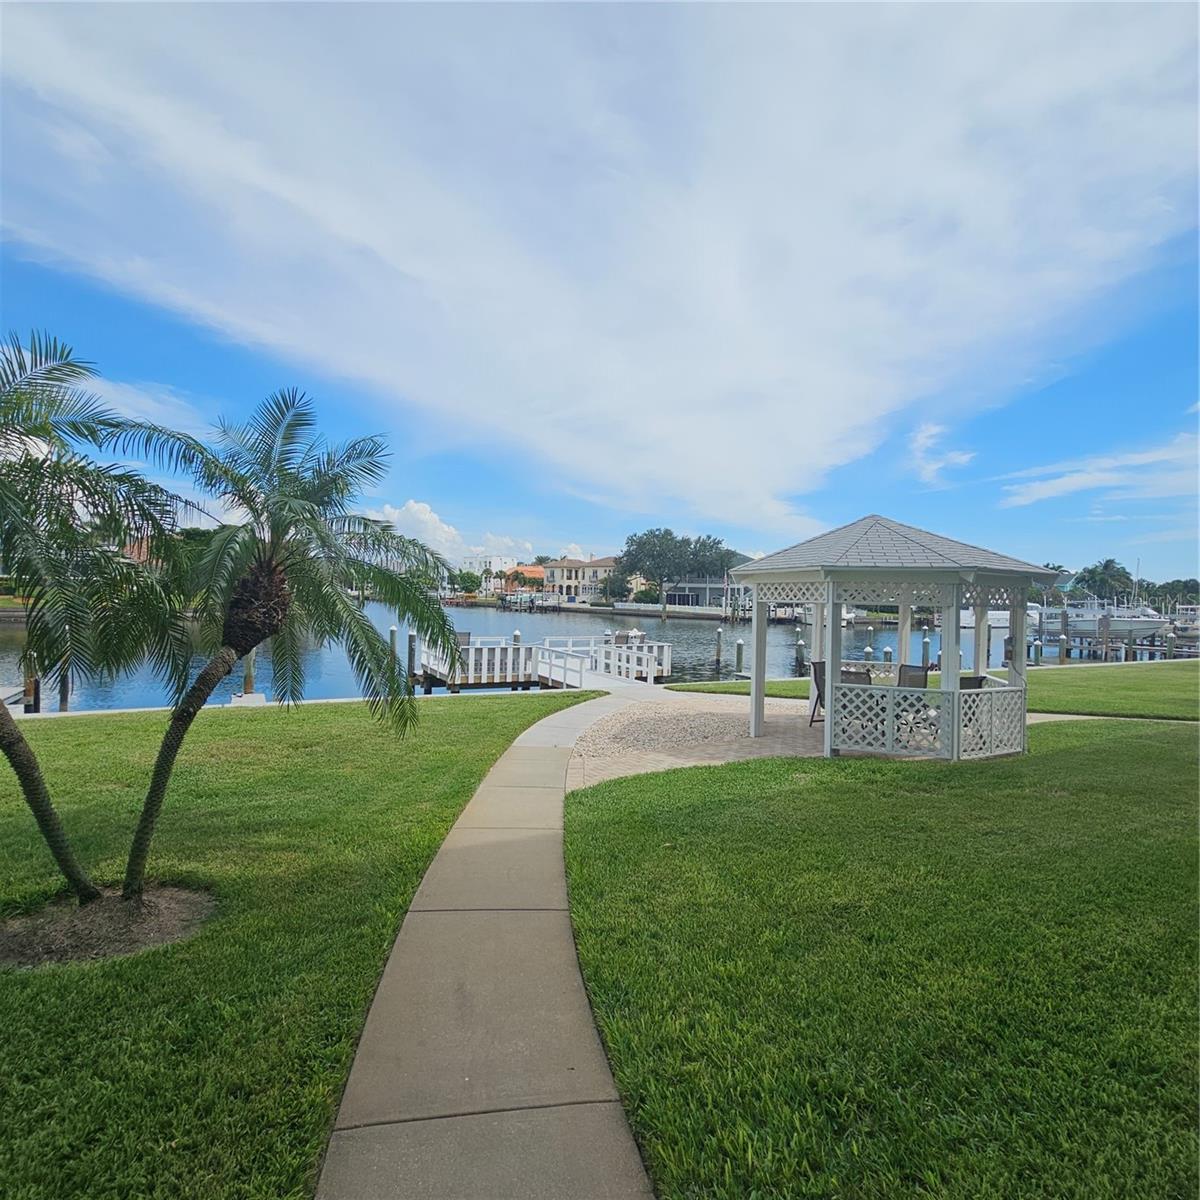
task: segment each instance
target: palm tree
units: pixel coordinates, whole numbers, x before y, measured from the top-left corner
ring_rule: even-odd
[[[121,549],[131,541],[158,543],[170,532],[177,506],[176,497],[129,469],[99,464],[75,448],[80,442],[102,447],[124,439],[151,449],[158,445],[158,430],[119,418],[79,385],[95,375],[94,366],[75,357],[69,346],[34,332],[27,348],[14,333],[0,347],[0,560],[26,602],[26,644],[23,656],[27,669],[40,662],[53,682],[120,668],[146,652],[124,628],[119,638],[108,635],[137,567]],[[38,761],[8,709],[0,703],[0,748],[16,775],[21,791],[61,873],[82,904],[101,894],[79,862],[54,806]]]
[[[122,894],[130,900],[142,895],[149,848],[179,749],[197,713],[240,658],[265,641],[271,640],[276,699],[299,703],[304,691],[303,647],[307,639],[343,644],[372,712],[404,733],[417,717],[408,673],[349,592],[364,590],[393,608],[429,644],[456,658],[458,653],[454,629],[438,601],[435,589],[447,570],[445,562],[424,544],[400,534],[390,525],[350,511],[364,487],[378,482],[386,472],[387,452],[382,438],[365,437],[332,447],[316,435],[313,404],[302,394],[290,389],[267,398],[244,425],[220,424],[211,446],[188,449],[196,482],[239,519],[220,528],[197,555],[191,588],[201,641],[211,657],[188,684],[187,661],[177,657],[172,669],[177,698],[156,761],[127,861]]]
[[[1121,592],[1131,591],[1133,587],[1133,580],[1127,569],[1113,558],[1107,558],[1081,571],[1076,578],[1076,584],[1102,598],[1113,599]]]

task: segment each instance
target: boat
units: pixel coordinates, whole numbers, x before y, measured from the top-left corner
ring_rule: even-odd
[[[1178,604],[1169,617],[1172,631],[1179,637],[1189,640],[1200,639],[1200,606]]]
[[[1041,608],[1042,628],[1051,636],[1061,632],[1064,612],[1066,616],[1068,636],[1103,637],[1106,629],[1109,636],[1118,640],[1147,638],[1165,633],[1170,623],[1168,619],[1148,605],[1118,605],[1090,597],[1084,601],[1070,602],[1064,606]]]
[[[1007,609],[999,610],[993,610],[989,609],[987,615],[987,622],[990,627],[1007,629],[1010,624],[1010,614]],[[960,611],[960,628],[971,629],[975,628],[975,611],[969,608]],[[940,612],[937,620],[940,625]]]

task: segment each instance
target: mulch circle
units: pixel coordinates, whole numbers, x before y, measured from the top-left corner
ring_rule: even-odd
[[[140,904],[121,900],[118,889],[104,889],[102,897],[80,908],[73,897],[61,897],[34,912],[13,916],[0,923],[0,967],[35,967],[43,964],[99,961],[182,940],[192,935],[215,912],[216,902],[210,893],[171,886],[148,888]]]

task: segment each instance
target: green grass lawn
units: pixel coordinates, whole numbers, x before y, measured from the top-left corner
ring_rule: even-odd
[[[1188,1200],[1196,1196],[1197,745],[1194,728],[1159,723],[1083,721],[1034,726],[1029,756],[974,764],[778,759],[615,780],[567,797],[567,853],[571,900],[581,963],[620,1089],[661,1198],[903,1197]]]
[[[1028,709],[1037,712],[1063,712],[1108,716],[1141,716],[1194,721],[1200,719],[1200,660],[1178,660],[1126,666],[1108,665],[1044,668],[1028,675]]]
[[[109,1200],[307,1196],[370,998],[398,926],[427,865],[488,767],[524,727],[588,693],[545,696],[421,700],[419,728],[402,742],[373,721],[361,705],[307,705],[298,709],[202,713],[180,757],[151,860],[153,878],[211,889],[219,900],[218,914],[193,940],[104,963],[0,972],[0,1186],[6,1200]],[[83,859],[115,883],[165,720],[156,714],[47,720],[22,726],[40,755]],[[35,905],[58,889],[57,879],[7,767],[0,771],[0,902],[9,913]]]
[[[1072,713],[1086,715],[1148,717],[1191,720],[1200,720],[1200,660],[1178,660],[1126,666],[1112,665],[1048,667],[1028,672],[1028,711]],[[710,683],[667,685],[673,690],[712,692],[749,695],[749,681],[726,681]],[[769,680],[766,695],[777,698],[808,697],[808,679]]]
[[[671,684],[666,685],[667,690],[723,694],[749,695],[750,689],[749,681],[742,680]],[[803,698],[809,695],[809,679],[767,680],[766,693],[769,698]]]

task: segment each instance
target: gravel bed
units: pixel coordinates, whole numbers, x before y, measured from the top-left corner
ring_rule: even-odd
[[[748,703],[745,697],[706,697],[694,703],[643,702],[618,711],[600,719],[580,736],[575,745],[575,754],[593,758],[630,753],[672,751],[684,746],[714,741],[727,742],[748,738]],[[768,702],[766,711],[797,712],[795,704]],[[723,702],[730,699],[741,702],[732,704]]]

